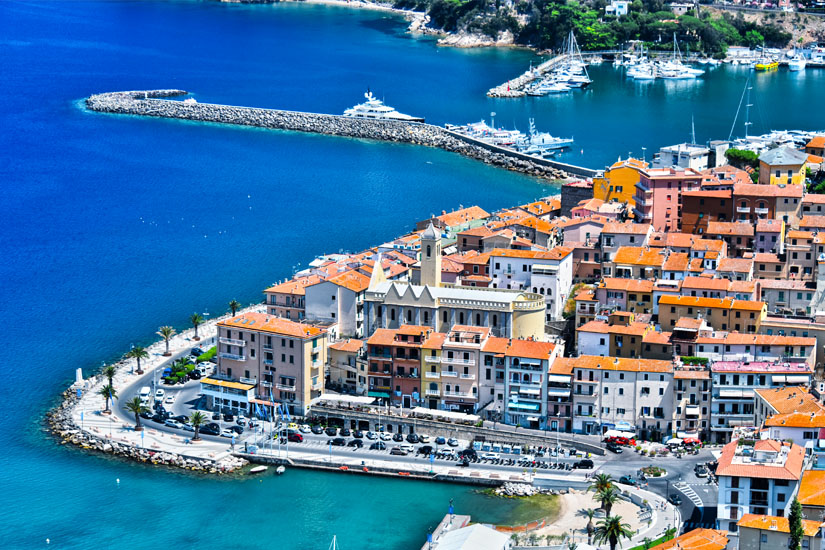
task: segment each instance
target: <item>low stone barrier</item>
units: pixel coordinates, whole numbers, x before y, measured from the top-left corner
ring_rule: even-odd
[[[562,179],[568,176],[566,172],[539,160],[533,161],[520,154],[511,154],[503,149],[493,150],[460,139],[441,127],[423,123],[355,118],[333,115],[180,101],[168,99],[188,94],[182,90],[151,90],[104,93],[93,95],[86,99],[86,105],[89,110],[107,113],[157,117],[258,127],[382,141],[407,143],[438,148],[484,162],[491,165],[534,176],[555,180]]]

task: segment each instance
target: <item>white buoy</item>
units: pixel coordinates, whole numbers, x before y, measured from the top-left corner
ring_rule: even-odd
[[[47,545],[50,544],[50,539],[48,538],[47,537],[46,542]]]
[[[118,484],[119,486],[120,482],[119,478],[118,477],[116,480],[116,484]]]

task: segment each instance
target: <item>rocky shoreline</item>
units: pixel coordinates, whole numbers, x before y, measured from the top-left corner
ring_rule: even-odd
[[[443,128],[428,124],[354,118],[333,115],[200,103],[193,101],[170,101],[165,99],[188,94],[182,90],[153,90],[105,93],[90,96],[85,103],[89,110],[108,113],[147,116],[258,127],[391,142],[399,142],[438,148],[498,167],[549,180],[560,180],[569,176],[566,172],[541,159],[529,160],[523,155],[514,152],[509,153],[499,148],[484,147],[465,141]]]

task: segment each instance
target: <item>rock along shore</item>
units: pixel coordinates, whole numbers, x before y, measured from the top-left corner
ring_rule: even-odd
[[[466,141],[443,128],[429,124],[354,118],[325,114],[310,113],[168,100],[189,93],[182,90],[151,90],[104,93],[90,96],[86,101],[87,109],[98,112],[157,117],[248,126],[383,141],[407,143],[438,148],[455,153],[499,167],[533,176],[556,180],[566,178],[569,174],[538,159],[533,161],[518,153],[508,153],[498,148],[483,147]]]

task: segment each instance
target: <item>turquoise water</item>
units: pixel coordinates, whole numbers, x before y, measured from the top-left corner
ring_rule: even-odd
[[[342,548],[415,548],[455,498],[457,510],[491,521],[505,521],[507,507],[462,487],[291,471],[284,477],[240,482],[188,476],[105,459],[57,446],[40,431],[42,414],[80,366],[91,371],[136,343],[149,343],[159,324],[184,325],[192,311],[220,313],[231,298],[247,303],[261,299],[261,289],[319,253],[361,249],[403,233],[433,212],[475,203],[489,209],[520,203],[555,190],[531,179],[435,150],[326,137],[89,114],[79,106],[79,99],[99,91],[175,87],[194,91],[199,100],[337,113],[358,101],[367,87],[404,112],[424,115],[433,122],[467,122],[497,112],[497,123],[524,128],[532,115],[540,128],[576,138],[578,151],[567,159],[598,167],[620,155],[686,139],[694,112],[698,139],[727,136],[746,73],[721,68],[689,88],[633,84],[608,66],[595,69],[592,89],[562,98],[489,100],[483,92],[521,72],[534,57],[527,51],[438,49],[432,40],[407,37],[403,20],[380,13],[305,5],[245,6],[203,2],[0,2],[0,184],[0,319],[4,321],[2,451],[0,455],[0,539],[4,548],[60,547],[224,547],[325,548],[336,533]],[[791,75],[783,71],[758,77],[755,131],[775,127],[824,127],[821,111],[814,109],[825,71]]]

